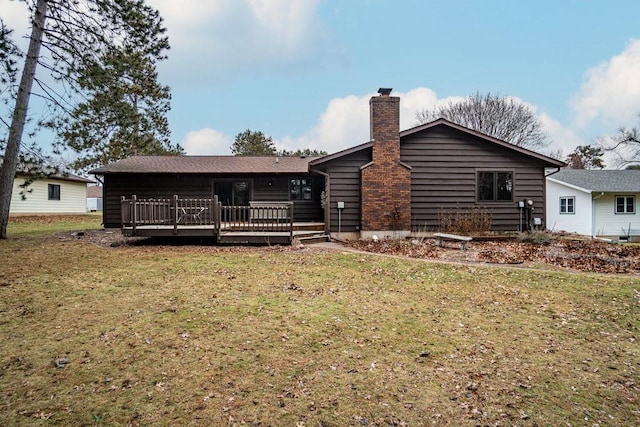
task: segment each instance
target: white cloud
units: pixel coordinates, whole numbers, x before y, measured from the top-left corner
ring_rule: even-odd
[[[370,135],[369,99],[378,94],[370,93],[362,96],[351,95],[331,100],[320,117],[319,122],[313,129],[299,137],[285,137],[274,141],[280,149],[294,150],[300,148],[320,149],[332,153],[369,141]],[[405,93],[397,92],[392,92],[392,96],[400,96],[400,130],[408,129],[416,125],[416,112],[421,109],[429,108],[458,98],[448,98],[438,99],[436,93],[429,88],[419,87]]]
[[[545,113],[542,113],[537,115],[543,125],[544,129],[547,133],[549,137],[550,145],[546,151],[548,152],[557,150],[561,150],[562,155],[566,157],[569,154],[579,145],[588,145],[581,136],[576,133],[572,128],[565,126],[555,119]]]
[[[30,33],[29,14],[27,7],[23,2],[15,1],[4,1],[0,15],[8,28],[13,30],[12,36],[14,41],[17,43],[20,48],[26,51],[28,45],[28,41],[27,37]]]
[[[274,143],[279,150],[285,149],[291,151],[308,148],[322,150],[332,153],[370,141],[369,100],[376,93],[370,93],[361,96],[351,95],[331,100],[315,126],[301,136],[286,136],[274,139]],[[429,88],[419,87],[405,92],[393,92],[392,96],[400,96],[400,130],[406,130],[416,125],[416,112],[423,109],[431,109],[436,106],[459,100],[463,97],[451,97],[439,98],[435,92]],[[189,155],[229,155],[232,138],[210,128],[189,132],[181,143]],[[551,144],[545,152],[560,150],[566,155],[579,145],[587,145],[583,138],[571,128],[564,125],[544,112],[537,114],[549,136]],[[514,101],[524,104],[537,112],[537,107],[513,96]]]
[[[572,105],[575,116],[576,125],[582,127],[595,120],[603,120],[608,126],[619,126],[632,122],[640,111],[640,40],[635,39],[629,42],[622,53],[595,67],[590,69],[585,73],[584,80],[579,92],[573,100]]]
[[[211,81],[215,78],[233,78],[239,74],[263,71],[265,66],[288,70],[313,63],[317,64],[326,44],[327,36],[317,15],[318,0],[183,0],[178,2],[174,0],[150,0],[150,4],[158,9],[165,20],[172,48],[169,54],[174,67],[180,66],[179,75],[189,75],[192,80],[194,76]]]
[[[231,139],[219,131],[209,128],[205,128],[195,131],[188,132],[181,144],[188,155],[227,155],[231,154],[230,147],[232,143]]]

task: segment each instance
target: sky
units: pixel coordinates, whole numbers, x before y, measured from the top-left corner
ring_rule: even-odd
[[[576,146],[596,143],[596,139],[615,134],[619,126],[640,126],[640,1],[634,0],[521,0],[147,0],[164,18],[172,48],[168,59],[159,65],[159,81],[171,87],[172,109],[169,115],[172,142],[181,144],[190,155],[228,155],[235,135],[247,129],[270,135],[278,149],[313,148],[333,153],[369,140],[369,99],[381,87],[393,88],[392,95],[400,97],[402,130],[416,126],[416,112],[478,92],[513,97],[530,106],[542,121],[551,143],[545,151],[569,154]],[[23,5],[13,0],[0,0],[0,16],[20,34],[26,34],[27,20]]]

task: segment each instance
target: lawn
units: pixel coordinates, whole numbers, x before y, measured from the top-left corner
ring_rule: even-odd
[[[34,225],[0,244],[0,425],[288,425],[297,426],[430,425],[623,426],[640,424],[640,282],[638,276],[589,274],[437,263],[348,252],[295,247],[133,246],[103,248],[81,240],[60,240],[48,226]]]

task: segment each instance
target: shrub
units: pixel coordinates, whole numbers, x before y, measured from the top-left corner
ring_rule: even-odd
[[[454,209],[448,209],[440,207],[438,213],[438,217],[439,231],[448,233],[471,234],[480,234],[490,232],[493,218],[493,214],[492,210],[482,207],[474,207],[466,209],[458,207]]]

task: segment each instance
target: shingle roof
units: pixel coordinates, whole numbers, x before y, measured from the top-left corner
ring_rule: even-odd
[[[90,198],[99,198],[103,197],[103,187],[101,186],[88,186],[87,189],[87,197]]]
[[[549,179],[566,183],[589,191],[600,192],[640,192],[640,170],[592,170],[564,169],[556,173],[549,176]]]
[[[47,175],[46,178],[64,181],[80,182],[85,183],[95,183],[95,181],[91,179],[86,178],[76,175],[64,172],[56,173],[55,174]],[[17,171],[16,176],[22,175],[23,176],[29,176],[32,174],[20,171]]]
[[[220,174],[233,173],[254,174],[267,173],[271,174],[286,173],[308,173],[308,163],[317,157],[280,157],[236,156],[133,156],[90,171],[91,174],[132,173],[197,173]]]

